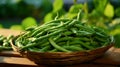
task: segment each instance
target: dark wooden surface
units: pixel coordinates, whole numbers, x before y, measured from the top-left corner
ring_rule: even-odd
[[[2,66],[9,67],[120,67],[120,48],[115,48],[113,47],[109,49],[103,56],[89,62],[85,63],[79,64],[68,66],[54,66],[40,65],[36,65],[35,63],[31,61],[26,58],[23,58],[22,55],[21,57],[19,53],[12,51],[4,51],[0,52],[0,67],[4,67]],[[20,31],[9,30],[5,29],[0,29],[0,34],[2,34],[6,36],[10,34],[18,35],[20,32]]]

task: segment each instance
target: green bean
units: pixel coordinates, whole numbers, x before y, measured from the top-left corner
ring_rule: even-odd
[[[70,21],[70,19],[56,19],[58,20],[53,20],[47,23],[44,24],[47,24],[56,23],[63,22]]]
[[[50,38],[49,37],[49,41],[53,47],[61,51],[66,52],[72,52],[59,46]]]
[[[55,41],[61,37],[61,34],[57,35],[59,36],[54,37],[53,41],[54,40]],[[44,43],[40,46],[45,46],[51,43],[47,42],[46,42]]]
[[[19,49],[21,50],[25,50],[36,45],[36,43],[30,43],[25,46],[23,46]]]
[[[46,39],[41,40],[43,41],[37,42],[29,43],[24,46],[21,47],[21,50],[24,49],[36,46],[40,45],[38,46],[40,46],[47,41],[46,40]]]
[[[35,47],[27,49],[34,52],[46,52],[50,47],[51,46],[46,46],[40,49],[41,48],[35,48]]]
[[[84,49],[80,47],[74,46],[75,45],[71,46],[63,46],[63,48],[64,48],[71,51],[83,51]]]
[[[12,35],[10,35],[6,38],[3,36],[4,39],[3,39],[2,43],[4,47],[9,47],[10,45],[10,40],[15,36]]]
[[[11,50],[13,48],[11,47],[6,47],[0,46],[0,50]]]
[[[18,48],[23,47],[23,45],[24,44],[20,43],[20,41],[17,41],[15,42],[16,46],[20,47]]]
[[[108,42],[106,42],[102,44],[102,46],[106,46],[110,43]]]
[[[14,36],[13,35],[9,35],[7,38],[8,41],[12,39]]]
[[[80,24],[76,24],[74,25],[75,27],[80,29],[85,28],[84,25]]]
[[[82,47],[80,48],[85,49],[79,44],[70,44],[72,47],[72,45],[78,47]]]
[[[58,28],[64,25],[59,25],[57,26],[53,26],[55,27],[48,28],[37,34],[35,37],[39,37],[40,36],[46,32],[50,30]]]
[[[9,47],[10,45],[10,43],[9,42],[4,40],[3,45],[5,47]]]
[[[59,39],[55,42],[60,42],[68,40],[72,40],[74,38],[72,37],[63,37]]]
[[[82,10],[79,10],[77,18],[78,21],[82,19]]]
[[[6,37],[2,35],[0,35],[0,50],[11,50],[12,48],[10,44],[10,41],[13,37],[13,35],[10,35]]]
[[[96,47],[100,47],[101,46],[100,43],[93,41],[91,43],[92,46],[96,48]]]
[[[4,42],[2,41],[6,39],[6,37],[2,36],[0,36],[0,42]]]
[[[63,35],[60,34],[58,35],[57,35],[52,39],[55,41],[58,39]]]
[[[71,44],[69,45],[74,44],[81,44],[79,40],[75,40],[69,43]]]
[[[67,46],[67,43],[65,42],[61,42],[57,44],[60,45],[65,45],[66,44]]]
[[[47,46],[43,47],[40,51],[41,52],[46,52],[50,47],[51,46]]]
[[[18,39],[18,41],[25,37],[27,38],[29,36],[30,32],[31,31],[26,31],[28,32],[25,32],[21,34],[18,36],[17,35],[16,42]]]
[[[93,28],[88,25],[75,24],[75,27],[79,28],[79,31],[83,31],[88,32],[94,34],[95,33],[94,29],[91,29]]]
[[[106,40],[106,38],[103,38],[105,39],[98,37],[96,37],[94,38],[101,42],[105,42]]]
[[[59,25],[55,23],[52,23],[47,25],[43,25],[39,27],[37,27],[33,32],[32,30],[33,34],[32,32],[31,36],[35,36],[36,35],[40,32],[49,27],[51,27],[51,25]]]
[[[57,12],[57,17],[56,15],[55,19],[56,21],[59,17],[59,14]]]
[[[97,35],[101,37],[107,37],[105,38],[109,37],[105,35],[98,32],[96,32],[96,36]]]
[[[55,35],[66,30],[62,29],[57,31],[56,31],[50,34],[43,36],[40,37],[36,39],[36,41],[40,41],[42,39],[47,38],[53,35]]]
[[[33,34],[32,32],[31,36],[35,36],[36,35],[41,31],[45,29],[45,27],[42,28],[35,31],[33,31]]]
[[[33,36],[36,35],[39,32],[41,31],[50,25],[56,25],[56,22],[61,22],[62,21],[62,22],[65,22],[68,21],[68,19],[58,19],[58,20],[53,20],[53,21],[51,21],[49,23],[47,23],[37,28],[38,30],[34,31],[34,33],[31,36]],[[57,25],[59,25],[57,24]],[[54,22],[54,23],[53,22]],[[53,24],[52,23],[53,23]]]
[[[52,49],[54,50],[48,51],[49,52],[57,52],[57,49]]]
[[[31,26],[33,27],[29,27],[24,30],[26,31],[30,31],[34,30],[37,26]]]
[[[68,47],[70,45],[70,41],[68,40],[66,44]]]
[[[74,20],[70,22],[66,27],[70,28],[70,27],[76,23],[77,23],[77,20]]]
[[[103,29],[99,28],[94,26],[93,28],[95,31],[100,33],[104,35],[104,36],[108,36],[107,33],[105,33]]]
[[[52,28],[48,28],[43,31],[42,32],[37,34],[36,37],[37,37],[41,36],[44,32],[55,29],[62,27],[63,27],[72,21],[69,21],[65,23],[61,23],[60,25],[51,27]]]
[[[93,35],[93,33],[85,31],[78,31],[77,36],[89,36]]]
[[[67,32],[62,33],[63,35],[68,36],[74,34],[70,31],[65,31]]]
[[[79,43],[86,48],[90,50],[95,48],[93,48],[93,47],[88,44],[90,43],[83,43],[81,40]]]
[[[91,41],[89,38],[85,37],[74,37],[74,40],[86,41]]]
[[[78,28],[71,28],[71,31],[76,34],[78,30],[76,29]]]
[[[32,48],[28,48],[29,51],[36,52],[40,52],[40,49],[33,47]]]

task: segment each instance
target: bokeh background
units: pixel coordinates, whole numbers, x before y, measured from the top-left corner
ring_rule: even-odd
[[[119,44],[120,38],[120,0],[1,0],[0,3],[0,28],[3,29],[5,28],[15,30],[25,30],[25,28],[32,26],[40,25],[49,21],[54,20],[54,19],[57,15],[60,18],[69,18],[71,19],[76,17],[79,10],[81,9],[82,11],[82,22],[86,22],[86,23],[98,26],[106,30],[110,35],[114,36],[115,40],[115,46],[119,48],[120,48],[120,42]]]

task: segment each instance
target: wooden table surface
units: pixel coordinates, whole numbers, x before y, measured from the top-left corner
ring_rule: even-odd
[[[67,66],[62,66],[65,67],[89,67],[87,66],[92,67],[120,67],[120,48],[111,47],[103,56],[96,59],[87,63],[84,63],[75,65]],[[54,66],[40,65],[39,66],[35,64],[35,63],[31,61],[26,58],[23,58],[22,55],[21,57],[19,53],[12,51],[3,51],[1,52],[0,53],[0,67],[4,67],[2,66],[9,67],[9,66],[16,67],[22,67],[20,66],[25,67],[62,67],[60,66]],[[0,34],[2,34],[6,36],[10,35],[11,34],[16,35],[20,34],[20,31],[11,30],[5,29],[0,29]]]

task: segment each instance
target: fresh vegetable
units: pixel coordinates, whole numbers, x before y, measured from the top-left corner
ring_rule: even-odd
[[[81,22],[81,9],[80,12],[78,14],[77,19],[60,19],[54,18],[56,19],[49,22],[42,24],[44,25],[29,28],[23,33],[21,34],[13,40],[14,44],[22,51],[28,50],[26,51],[43,52],[70,52],[79,51],[92,50],[97,48],[106,46],[110,44],[111,40],[109,35],[102,29],[98,27],[94,26],[91,25],[91,26]]]
[[[15,37],[12,35],[10,35],[6,37],[2,35],[0,35],[0,51],[5,50],[11,50],[12,48],[10,44],[11,39]]]

